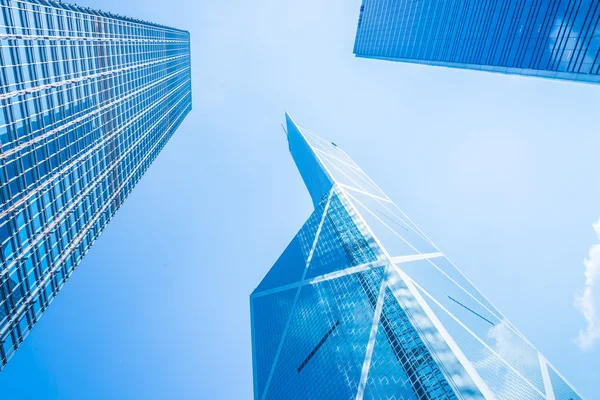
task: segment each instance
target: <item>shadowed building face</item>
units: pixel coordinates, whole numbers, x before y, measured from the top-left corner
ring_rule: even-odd
[[[250,297],[255,399],[388,399],[507,399],[564,400],[581,398],[559,373],[471,283],[366,174],[337,146],[300,127],[287,115],[287,134],[291,153],[315,205],[314,211]]]
[[[354,53],[360,57],[515,74],[535,76],[600,84],[600,2],[593,0],[501,0],[362,0],[354,48]]]

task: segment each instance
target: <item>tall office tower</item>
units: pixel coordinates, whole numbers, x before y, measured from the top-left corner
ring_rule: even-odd
[[[287,132],[290,151],[312,198],[315,210],[250,297],[251,311],[254,384],[254,399],[423,399],[573,400],[581,398],[559,373],[533,346],[467,279],[359,167],[337,146],[300,127],[287,116]]]
[[[356,56],[406,62],[489,71],[595,83],[600,83],[600,3],[596,0],[460,0],[362,0],[354,49]]]
[[[41,316],[124,200],[191,109],[190,61],[189,32],[51,0],[1,0],[0,47],[0,260],[2,265],[0,280],[0,367],[4,366]]]

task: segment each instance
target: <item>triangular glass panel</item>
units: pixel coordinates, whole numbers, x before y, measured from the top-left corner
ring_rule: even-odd
[[[315,250],[306,275],[307,279],[378,260],[375,253],[338,197],[335,193],[331,199],[330,205],[316,244]]]
[[[263,279],[255,291],[255,293],[258,293],[275,288],[287,285],[301,280],[303,272],[306,266],[306,260],[302,251],[299,238],[295,237]]]
[[[408,275],[425,291],[466,326],[480,339],[484,342],[528,380],[535,385],[538,390],[543,391],[543,380],[539,363],[537,350],[519,335],[506,321],[493,314],[473,297],[456,285],[440,272],[433,264],[437,260],[433,259],[405,263],[399,266]]]
[[[561,378],[559,374],[548,364],[548,370],[549,376],[556,400],[583,400],[570,386],[565,380]]]
[[[383,248],[387,251],[390,256],[398,256],[415,255],[420,253],[418,249],[413,247],[400,234],[393,230],[380,219],[376,217],[373,213],[368,210],[360,203],[347,191],[345,191],[347,196],[358,212],[368,228],[372,231],[375,237],[381,244]],[[430,247],[421,253],[427,253],[432,252]],[[433,249],[433,253],[437,250]]]
[[[449,280],[451,279],[459,285],[492,313],[501,319],[501,314],[475,287],[446,257],[438,257],[440,258],[430,259],[431,263],[435,265],[441,272],[447,276]]]
[[[372,357],[364,398],[367,399],[387,399],[395,397],[408,400],[419,400],[411,386],[408,378],[396,356],[392,350],[384,332],[380,327],[378,331]]]
[[[376,237],[380,238],[388,252],[392,257],[418,253],[432,253],[440,251],[423,236],[413,223],[403,216],[399,210],[395,209],[394,204],[347,188],[344,188],[350,200],[359,210],[359,211],[373,230]],[[403,244],[397,251],[398,246],[397,241]],[[403,250],[408,247],[411,250]]]
[[[508,347],[503,345],[499,346],[500,353],[492,351],[463,326],[445,311],[423,291],[419,290],[419,292],[445,329],[464,355],[474,368],[487,387],[498,400],[521,399],[527,399],[544,400],[543,389],[541,390],[533,383],[524,377],[519,371],[531,371],[530,365],[533,361],[531,359],[517,360],[515,364],[507,363],[505,351],[510,351]],[[501,330],[496,334],[500,341],[505,340]],[[539,361],[537,364],[539,369]]]
[[[288,320],[295,296],[298,288],[251,298],[252,310],[252,318],[253,342],[261,344],[254,348],[255,357],[254,364],[257,381],[257,388],[259,396],[262,395],[266,382],[270,373],[277,349],[281,340],[284,329]]]
[[[378,269],[345,276],[301,288],[299,298],[291,320],[266,398],[271,399],[305,399],[309,398],[346,399],[354,398],[360,378],[374,313],[374,303],[382,278],[382,270]]]
[[[332,175],[334,179],[337,183],[351,187],[385,198],[387,196],[373,184],[362,176],[357,170],[345,164],[330,157],[324,156],[320,156],[320,160],[324,163],[323,164]]]
[[[254,293],[258,293],[275,288],[287,285],[301,280],[310,252],[312,248],[317,230],[323,216],[324,209],[327,202],[327,198],[325,198],[312,214],[265,277],[258,286]]]
[[[313,150],[306,140],[306,138],[289,115],[286,115],[287,129],[287,133],[289,148],[295,163],[310,194],[316,208],[329,191],[333,183],[316,156]]]
[[[375,345],[365,398],[388,398],[395,395],[405,399],[439,398],[450,399],[456,399],[455,393],[438,364],[421,338],[409,317],[404,311],[389,289],[386,289],[384,303],[378,328],[377,340]]]

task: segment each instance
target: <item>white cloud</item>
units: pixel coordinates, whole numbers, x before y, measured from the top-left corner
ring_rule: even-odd
[[[499,378],[489,388],[498,399],[508,399],[529,397],[536,395],[531,386],[537,387],[530,379],[531,374],[536,375],[540,367],[539,359],[536,350],[515,333],[505,318],[499,323],[489,328],[487,335],[494,343],[489,340],[485,341],[496,352],[492,353],[481,345],[480,351],[481,359],[477,361],[473,356],[473,366],[483,376],[493,376]],[[523,374],[522,378],[517,375],[510,366]],[[531,385],[524,385],[524,380]],[[543,390],[538,385],[538,390]]]
[[[576,296],[574,306],[581,312],[585,319],[587,325],[585,329],[580,330],[576,340],[577,345],[583,350],[590,350],[600,338],[600,243],[592,246],[589,251],[589,258],[584,260],[585,270],[585,287],[582,293]],[[600,242],[600,219],[593,226]]]

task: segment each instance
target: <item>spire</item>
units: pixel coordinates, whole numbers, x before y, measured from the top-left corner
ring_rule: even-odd
[[[328,193],[333,185],[333,180],[329,175],[311,146],[302,130],[294,121],[290,115],[286,112],[287,137],[289,148],[295,163],[310,194],[315,208],[320,202],[322,197]]]

